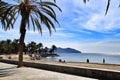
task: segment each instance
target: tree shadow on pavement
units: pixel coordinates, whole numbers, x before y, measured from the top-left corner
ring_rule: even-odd
[[[16,67],[12,67],[10,68],[4,68],[0,69],[0,77],[4,77],[12,75],[16,73],[17,72]]]

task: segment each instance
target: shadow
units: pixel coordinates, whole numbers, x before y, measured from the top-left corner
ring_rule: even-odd
[[[7,70],[16,68],[17,67],[12,67],[10,68],[4,68],[0,69],[1,70]]]
[[[0,77],[3,77],[10,76],[16,73],[17,72],[16,67],[12,67],[10,68],[4,68],[0,69]]]

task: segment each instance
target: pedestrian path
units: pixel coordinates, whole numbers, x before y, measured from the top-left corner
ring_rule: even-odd
[[[0,63],[0,80],[99,80],[97,79],[87,78],[85,77],[77,76],[66,74],[55,72],[44,70],[32,68],[27,67],[17,68],[16,69],[16,65],[8,64],[4,63]]]

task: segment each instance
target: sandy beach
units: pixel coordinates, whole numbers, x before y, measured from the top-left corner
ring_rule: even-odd
[[[28,63],[26,62],[30,63],[30,66],[28,67],[23,67],[19,69],[16,69],[19,71],[23,70],[21,71],[23,72],[16,72],[16,70],[15,71],[15,76],[13,73],[14,73],[14,70],[6,71],[5,72],[8,72],[7,76],[8,75],[10,71],[10,75],[11,75],[11,72],[13,75],[12,76],[9,76],[6,77],[2,79],[2,77],[0,80],[9,80],[7,79],[14,80],[39,80],[37,79],[44,80],[74,80],[72,79],[77,80],[86,80],[88,79],[85,78],[88,77],[94,78],[98,79],[101,79],[102,76],[102,79],[110,79],[112,78],[119,79],[120,65],[110,64],[105,64],[93,63],[77,62],[63,62],[55,61],[39,60],[30,60],[30,58],[25,55],[24,58],[25,66],[29,66],[25,64]],[[80,72],[79,76],[80,78],[73,77],[72,75],[66,76],[67,75],[69,74],[65,74],[65,77],[63,74],[66,72],[66,73],[69,72],[74,75],[74,74],[75,73],[71,73],[70,71],[75,72],[73,71],[77,72],[75,75],[79,73]],[[5,58],[7,59],[4,60],[9,61],[6,63],[11,63],[11,61],[16,62],[18,61],[16,57],[15,59],[14,57],[10,59]],[[18,76],[21,75],[27,78],[22,78]],[[44,73],[44,71],[47,71],[46,73],[45,74],[39,73],[42,72]],[[1,64],[0,68],[4,67],[1,63],[0,66]],[[15,69],[15,67],[11,67],[13,68],[7,68],[10,69]],[[3,72],[1,68],[2,73],[0,73],[0,74],[4,73],[4,72],[4,70]],[[64,73],[57,74],[60,72],[58,71],[62,72]],[[105,76],[103,75],[101,75],[101,73],[104,74],[105,72]],[[54,71],[58,72],[56,73],[52,72]],[[84,70],[83,74],[81,71],[81,70],[83,71]],[[6,68],[10,66],[5,66]],[[47,79],[45,75],[47,74]],[[111,76],[111,74],[113,74],[115,75]],[[93,79],[91,79],[87,78],[89,79],[88,80],[91,80]],[[41,75],[42,75],[44,76],[41,77]],[[4,63],[5,65],[7,64],[5,63]],[[61,70],[63,70],[63,71],[59,71]],[[45,70],[41,70],[44,69],[45,69]],[[48,71],[47,70],[51,70],[49,71]],[[92,72],[90,71],[93,70]],[[36,76],[37,75],[38,75],[40,76]],[[29,77],[32,76],[31,78]],[[53,76],[52,78],[50,77]],[[80,77],[83,76],[85,77]],[[54,65],[54,69],[53,67]],[[63,72],[64,70],[65,72]],[[117,73],[115,74],[113,73]],[[110,75],[111,77],[109,77]],[[37,64],[34,64],[35,63]],[[34,69],[35,68],[37,69]],[[93,74],[94,73],[96,74]],[[89,76],[86,76],[87,75]]]
[[[69,62],[61,63],[56,61],[52,61],[40,60],[25,60],[23,61],[37,63],[50,64],[58,65],[67,66],[78,67],[82,67],[93,68],[102,69],[115,70],[120,71],[120,65],[109,64],[105,64],[91,63],[77,62]]]
[[[67,66],[78,67],[82,67],[93,68],[102,69],[115,70],[120,71],[120,65],[112,64],[106,64],[96,63],[92,63],[78,62],[66,62],[64,63],[56,61],[52,61],[40,60],[31,60],[29,56],[28,55],[24,55],[24,61],[27,62],[39,63],[48,64],[56,65]],[[11,61],[12,60],[18,60],[18,55],[12,55]],[[4,56],[1,56],[5,59],[9,59],[7,57],[9,57],[8,54],[6,58],[5,54]]]

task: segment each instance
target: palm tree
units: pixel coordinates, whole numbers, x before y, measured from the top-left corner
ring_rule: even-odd
[[[54,53],[57,48],[55,45],[54,46],[53,44],[51,49],[53,54],[54,54]]]
[[[14,39],[11,45],[12,49],[12,53],[13,53],[17,54],[19,49],[19,42],[18,44],[19,40],[18,39]]]
[[[31,48],[31,50],[30,50],[32,53],[32,55],[35,51],[36,53],[36,42],[32,41],[30,44]]]
[[[38,43],[37,46],[37,50],[39,53],[40,55],[41,53],[43,48],[43,44],[42,43]]]
[[[27,51],[30,55],[31,53],[30,54],[31,47],[31,43],[28,43],[26,46],[26,51],[27,49],[26,53]]]
[[[51,29],[52,27],[55,31],[55,27],[53,21],[57,22],[58,24],[57,18],[56,20],[56,15],[54,10],[53,7],[55,7],[59,9],[61,12],[61,9],[57,6],[55,2],[46,1],[38,0],[13,0],[15,1],[19,4],[10,4],[6,2],[2,1],[0,3],[0,19],[2,26],[3,29],[6,30],[7,30],[14,27],[14,23],[15,23],[19,15],[21,17],[20,20],[21,18],[20,24],[21,22],[20,27],[20,38],[19,47],[20,45],[19,50],[19,58],[18,67],[22,67],[23,65],[23,53],[24,41],[26,32],[26,28],[30,29],[30,22],[32,23],[34,31],[36,30],[36,27],[38,31],[42,34],[42,29],[41,24],[44,24],[48,29],[51,35],[52,29]]]
[[[45,47],[44,49],[44,53],[47,54],[48,50],[48,47]]]
[[[12,41],[9,39],[6,40],[6,45],[7,49],[6,53],[10,54],[11,52],[11,45]]]
[[[0,53],[3,54],[4,53],[4,49],[3,44],[6,42],[2,40],[1,42],[0,40]]]

